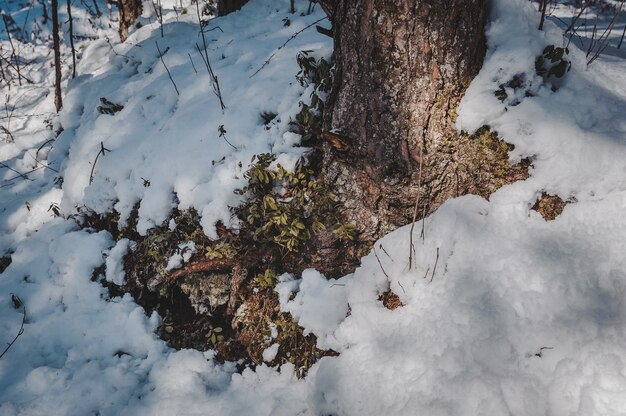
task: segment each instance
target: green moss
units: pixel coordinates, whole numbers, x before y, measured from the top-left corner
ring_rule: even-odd
[[[568,202],[565,201],[557,195],[551,195],[543,192],[539,198],[531,209],[536,211],[547,221],[551,221],[557,218],[561,214]]]
[[[498,133],[490,130],[489,126],[483,126],[474,134],[469,136],[470,146],[470,156],[478,161],[481,170],[481,174],[491,178],[489,181],[485,180],[482,182],[490,184],[489,194],[499,187],[517,180],[525,179],[529,176],[528,171],[530,164],[530,159],[524,159],[518,163],[511,163],[509,159],[509,152],[514,151],[514,146],[499,138]]]

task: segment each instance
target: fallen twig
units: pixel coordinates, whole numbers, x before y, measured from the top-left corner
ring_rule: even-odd
[[[165,285],[170,285],[175,282],[178,278],[186,276],[193,273],[206,272],[215,272],[224,270],[233,267],[234,263],[232,259],[219,258],[213,259],[200,260],[189,265],[170,274],[165,280]]]

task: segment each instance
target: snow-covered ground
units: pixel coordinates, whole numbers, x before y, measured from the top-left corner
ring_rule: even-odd
[[[143,233],[166,218],[173,207],[194,207],[201,213],[205,232],[210,236],[216,221],[230,222],[229,206],[240,202],[233,190],[243,185],[243,174],[253,154],[274,151],[286,165],[300,154],[297,135],[288,132],[288,124],[310,93],[295,80],[297,51],[312,49],[317,56],[329,56],[331,40],[309,28],[278,50],[295,33],[324,16],[319,9],[309,16],[290,15],[288,1],[252,0],[240,12],[210,21],[205,34],[210,62],[218,79],[226,109],[222,110],[195,44],[203,48],[193,6],[185,13],[165,2],[163,38],[152,8],[146,7],[142,26],[120,45],[106,7],[100,21],[87,23],[88,12],[76,3],[78,27],[92,27],[95,39],[82,42],[76,80],[69,80],[62,113],[55,119],[47,45],[24,43],[25,72],[35,83],[3,89],[7,111],[0,121],[14,136],[0,144],[0,256],[10,254],[13,263],[0,275],[0,343],[9,342],[19,330],[23,310],[13,308],[11,293],[23,300],[27,317],[24,333],[0,361],[0,415],[196,415],[626,415],[626,160],[626,63],[613,36],[611,50],[587,67],[586,50],[573,40],[567,58],[573,65],[556,92],[535,71],[535,58],[548,44],[567,45],[557,19],[549,18],[544,33],[536,30],[540,15],[526,0],[495,0],[487,32],[489,49],[482,71],[469,88],[459,110],[458,129],[472,131],[487,123],[515,147],[511,158],[533,157],[531,178],[502,188],[487,201],[471,195],[451,200],[424,222],[425,239],[420,239],[422,224],[415,226],[415,263],[409,268],[409,225],[381,239],[354,274],[330,282],[313,269],[298,276],[282,276],[277,287],[283,309],[290,312],[307,331],[317,334],[319,347],[337,350],[340,356],[323,358],[299,381],[288,364],[278,368],[263,366],[237,373],[234,363],[214,364],[211,351],[171,350],[154,333],[162,318],[147,315],[129,296],[111,298],[102,286],[91,281],[92,270],[106,262],[108,279],[121,281],[120,250],[108,233],[80,231],[74,222],[54,215],[57,206],[66,216],[85,206],[98,212],[114,209],[127,218],[133,205],[140,202],[138,230]],[[548,222],[530,208],[543,191],[572,202],[556,220]],[[518,74],[525,74],[526,91],[506,90],[510,101],[500,102],[493,92]],[[388,311],[377,298],[390,287],[405,306]],[[102,97],[125,108],[113,115],[98,112]],[[102,145],[111,151],[98,158],[91,185],[89,172]],[[259,115],[266,110],[279,114],[268,127]],[[25,22],[25,10],[15,12],[16,21]],[[61,125],[64,130],[54,142],[48,142]],[[309,2],[295,1],[301,12]],[[269,64],[252,76],[274,52]],[[225,128],[227,142],[217,129]]]

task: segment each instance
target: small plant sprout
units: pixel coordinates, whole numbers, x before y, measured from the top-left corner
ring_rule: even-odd
[[[220,125],[218,128],[219,137],[224,139],[226,142],[226,143],[230,145],[233,149],[238,150],[238,148],[231,143],[226,137],[226,132],[227,134],[226,128],[225,130],[224,125]]]
[[[211,343],[214,347],[219,343],[223,341],[224,340],[224,336],[222,335],[223,329],[220,327],[212,327],[209,331],[207,335],[207,337]]]
[[[272,269],[266,269],[265,272],[257,274],[254,280],[257,285],[262,288],[273,288],[276,283],[276,272]]]

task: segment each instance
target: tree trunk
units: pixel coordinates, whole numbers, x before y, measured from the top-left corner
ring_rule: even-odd
[[[433,210],[448,198],[471,192],[480,194],[489,191],[475,178],[481,161],[474,150],[469,136],[458,134],[454,127],[456,107],[463,93],[481,67],[485,51],[484,29],[487,9],[487,0],[327,0],[319,1],[333,23],[335,71],[333,88],[326,105],[323,125],[349,144],[349,151],[338,151],[326,143],[323,172],[326,182],[332,186],[345,208],[346,220],[357,223],[362,239],[371,241],[400,226],[409,223],[417,211],[419,217]]]
[[[218,5],[218,15],[223,16],[240,9],[249,1],[247,0],[219,0]]]
[[[55,78],[55,108],[58,113],[62,107],[61,85],[62,77],[60,55],[60,39],[59,32],[58,9],[58,0],[51,0],[51,9],[53,28],[53,44],[54,56]]]
[[[121,42],[125,41],[128,35],[128,29],[134,24],[136,19],[141,15],[143,11],[142,4],[142,0],[118,0],[119,12],[119,33]]]

